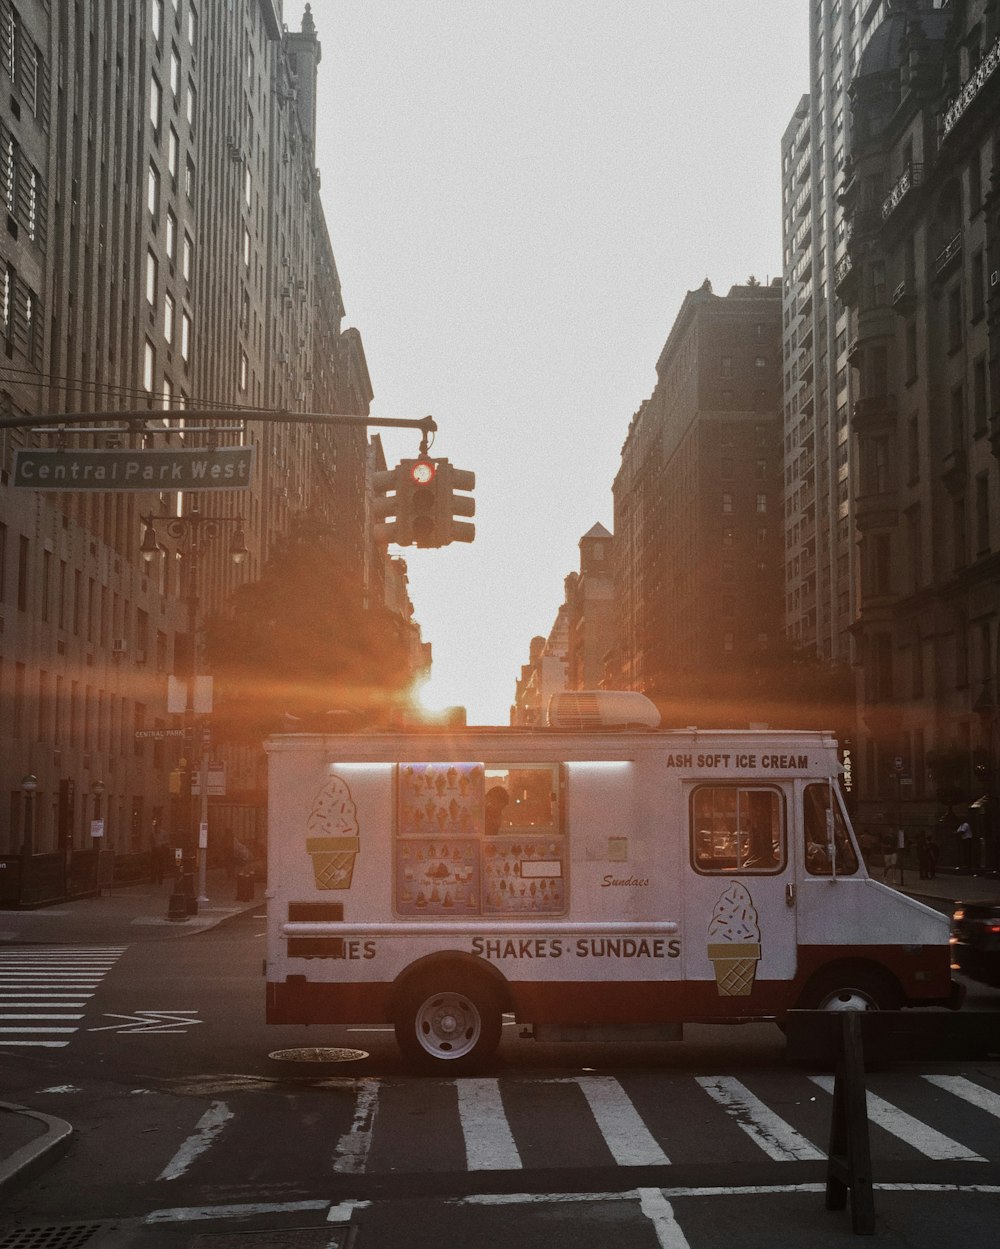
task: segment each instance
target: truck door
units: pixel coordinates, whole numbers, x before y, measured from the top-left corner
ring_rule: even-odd
[[[685,785],[688,854],[687,877],[683,891],[685,980],[714,983],[719,998],[741,998],[749,1014],[768,1010],[766,982],[786,982],[795,976],[797,943],[793,855],[789,839],[789,793],[779,784],[745,781],[705,780]]]

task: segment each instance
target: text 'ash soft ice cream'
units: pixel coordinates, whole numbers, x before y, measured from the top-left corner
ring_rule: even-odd
[[[307,823],[307,850],[312,858],[316,887],[323,890],[350,889],[355,859],[359,849],[359,830],[355,805],[346,782],[341,777],[331,776],[315,798]]]
[[[750,894],[742,884],[733,881],[724,891],[716,903],[708,931],[708,957],[713,963],[719,996],[744,996],[749,994],[754,984],[757,963],[761,956],[760,933],[757,913]]]

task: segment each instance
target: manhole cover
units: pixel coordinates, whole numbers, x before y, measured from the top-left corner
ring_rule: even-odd
[[[33,1227],[19,1229],[6,1234],[0,1242],[0,1249],[81,1249],[89,1244],[93,1236],[108,1225],[101,1223],[86,1223],[69,1225]]]
[[[356,1049],[328,1047],[302,1047],[274,1051],[269,1054],[269,1058],[282,1061],[313,1063],[339,1063],[357,1061],[369,1057],[368,1052]]]

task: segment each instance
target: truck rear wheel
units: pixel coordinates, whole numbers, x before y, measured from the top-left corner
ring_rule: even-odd
[[[442,974],[438,976],[422,979],[404,992],[395,1023],[396,1040],[404,1059],[410,1064],[425,1070],[446,1068],[456,1073],[474,1070],[490,1058],[498,1048],[501,1032],[501,1011],[494,995],[479,979],[464,973]]]
[[[891,1010],[900,1008],[901,994],[896,984],[889,978],[864,968],[855,969],[846,967],[820,975],[804,992],[800,1004],[803,1009],[835,1011],[864,1010]]]

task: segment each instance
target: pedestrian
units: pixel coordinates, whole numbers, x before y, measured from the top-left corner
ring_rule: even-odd
[[[882,878],[883,882],[888,882],[897,863],[896,839],[891,831],[887,831],[882,837],[883,861],[883,873]]]
[[[956,830],[958,835],[961,854],[961,864],[967,871],[971,872],[974,866],[973,859],[973,832],[967,819],[963,819]]]
[[[162,884],[166,870],[169,853],[169,839],[165,831],[160,828],[158,824],[154,823],[150,861],[152,883],[156,885]]]
[[[928,879],[935,879],[937,862],[940,856],[940,848],[932,829],[927,835],[928,865]]]

